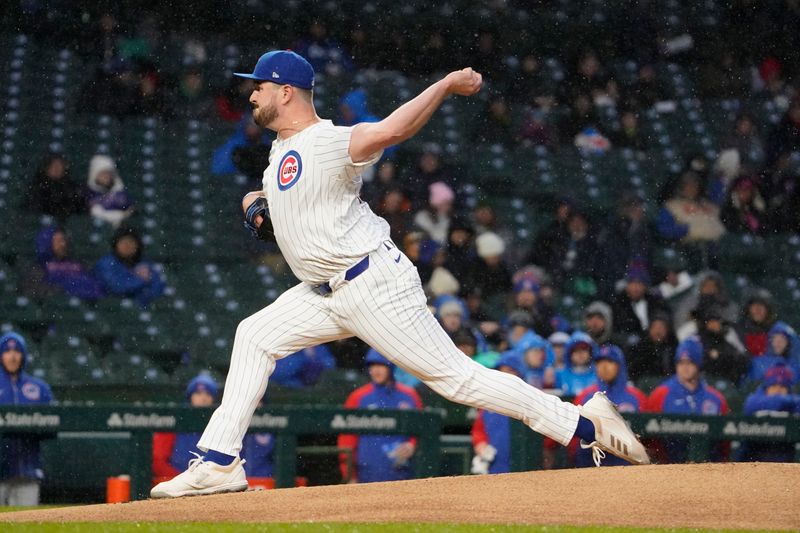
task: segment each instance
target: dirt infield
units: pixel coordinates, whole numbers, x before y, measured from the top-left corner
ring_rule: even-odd
[[[800,464],[743,464],[663,465],[659,466],[548,471],[500,475],[426,479],[401,482],[302,488],[166,500],[155,500],[113,505],[98,505],[0,514],[0,521],[204,521],[267,522],[429,522],[541,524],[766,529],[800,530],[800,515],[795,506],[800,496]]]

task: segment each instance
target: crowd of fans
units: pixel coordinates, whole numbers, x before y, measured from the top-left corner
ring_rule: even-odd
[[[800,98],[789,62],[781,54],[739,55],[724,50],[706,57],[711,44],[682,59],[696,82],[694,97],[735,102],[736,119],[721,139],[715,159],[696,154],[667,179],[659,199],[623,193],[612,212],[598,213],[594,206],[583,205],[567,192],[553,202],[551,220],[531,239],[519,239],[487,200],[468,207],[461,187],[469,180],[441,146],[428,143],[419,154],[391,148],[365,180],[362,196],[390,225],[392,238],[417,267],[435,316],[466,356],[486,366],[517,375],[534,386],[585,401],[595,390],[605,390],[621,410],[726,415],[728,406],[720,390],[754,390],[745,403],[744,413],[800,412],[800,403],[792,393],[800,367],[800,340],[767,291],[757,288],[737,301],[718,269],[719,240],[727,233],[760,236],[800,232]],[[674,52],[650,42],[625,54],[635,65],[632,78],[620,78],[607,50],[580,48],[554,60],[538,49],[509,51],[496,31],[478,31],[468,50],[469,62],[487,78],[485,109],[478,113],[468,135],[470,145],[557,149],[574,146],[597,155],[620,148],[643,154],[657,145],[646,125],[647,110],[671,113],[676,105],[659,75],[662,58]],[[221,177],[241,174],[252,184],[258,184],[270,150],[270,137],[251,123],[248,100],[251,81],[234,77],[220,81],[207,73],[208,51],[200,38],[180,38],[181,64],[171,71],[159,63],[160,50],[179,41],[148,16],[134,27],[126,27],[110,12],[96,18],[78,50],[95,68],[78,104],[79,110],[122,117],[140,115],[168,120],[186,118],[235,125],[236,133],[211,156],[210,172]],[[141,237],[129,224],[136,209],[113,159],[100,153],[89,160],[86,184],[73,180],[72,163],[64,154],[49,154],[32,178],[25,208],[51,217],[53,223],[35,236],[36,264],[26,270],[20,291],[41,300],[58,291],[89,301],[124,295],[146,306],[165,291],[159,269],[144,256]],[[441,31],[415,41],[390,33],[394,47],[376,47],[367,28],[355,26],[350,35],[333,37],[325,22],[316,19],[291,46],[308,59],[323,78],[351,79],[359,70],[397,68],[410,75],[427,76],[461,66],[462,54],[451,55]],[[342,458],[344,479],[376,480],[364,458],[371,456],[397,479],[409,475],[414,440],[344,436],[339,443],[354,450],[354,468]],[[355,408],[371,397],[382,407],[420,408],[416,379],[371,352],[367,359],[371,383],[353,394],[345,405]],[[367,350],[348,342],[309,349],[278,362],[274,379],[291,389],[312,386],[323,372]],[[508,420],[490,413],[479,413],[473,431],[475,472],[500,472],[509,469]],[[110,251],[91,268],[72,258],[69,238],[64,223],[72,217],[89,217],[115,230]],[[49,402],[49,388],[23,373],[26,350],[22,336],[0,338],[3,354],[0,387],[39,387],[38,399]],[[341,125],[377,120],[364,90],[355,86],[340,100],[335,119]],[[778,445],[752,445],[740,451],[743,458],[787,458],[794,452]],[[165,476],[187,458],[170,455],[174,437],[160,437],[160,467]],[[686,458],[686,442],[661,443],[661,460],[680,461]],[[189,386],[187,401],[206,395],[213,400],[217,385],[200,380]],[[32,459],[24,472],[0,472],[0,481],[18,476],[37,480],[37,463]],[[579,320],[562,314],[562,301],[586,302]],[[592,458],[575,448],[574,463],[587,466]],[[773,124],[760,111],[765,103],[778,114]],[[271,446],[264,436],[250,448]],[[657,213],[648,213],[647,205],[658,204]]]

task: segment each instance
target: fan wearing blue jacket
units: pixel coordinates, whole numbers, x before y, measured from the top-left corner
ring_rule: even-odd
[[[795,375],[791,368],[781,362],[770,368],[766,372],[762,383],[758,389],[747,397],[744,406],[744,415],[760,417],[775,417],[782,418],[800,415],[800,395],[790,393],[795,382]],[[795,462],[795,444],[784,442],[768,442],[744,441],[740,450],[740,461],[788,462]]]
[[[647,401],[647,412],[694,415],[728,415],[728,405],[723,395],[711,386],[702,378],[701,371],[704,351],[699,336],[693,335],[682,341],[675,350],[675,375],[667,379],[653,391]],[[663,441],[667,461],[674,463],[686,462],[689,445],[686,438],[679,439],[667,439]]]
[[[522,362],[524,370],[520,377],[529,384],[540,389],[552,389],[555,384],[555,372],[554,368],[555,354],[549,342],[532,331],[527,331],[519,340],[512,350],[508,352],[517,355]]]
[[[592,355],[596,347],[594,342],[588,334],[581,332],[574,332],[565,348],[565,367],[556,371],[556,379],[555,388],[560,390],[564,396],[576,396],[584,389],[598,382],[592,366]]]
[[[757,383],[763,381],[767,370],[778,364],[784,364],[791,368],[795,375],[800,374],[800,341],[794,329],[785,322],[777,321],[770,329],[768,333],[768,345],[764,355],[752,358],[751,367],[749,376],[750,380]]]
[[[190,460],[196,457],[196,454],[203,455],[197,446],[201,433],[172,433],[162,432],[153,434],[153,451],[152,468],[155,482],[173,477],[186,468]],[[218,386],[215,380],[208,375],[200,374],[189,382],[185,394],[185,400],[190,406],[199,408],[210,407],[214,404],[218,395]]]
[[[617,405],[618,411],[632,413],[640,412],[646,404],[646,397],[643,392],[628,383],[628,372],[624,354],[618,346],[611,344],[602,345],[594,354],[593,358],[597,384],[591,385],[582,391],[575,399],[575,405],[583,405],[598,391],[604,392],[613,403]],[[578,447],[575,456],[575,466],[582,467],[594,466],[591,450]],[[631,464],[623,460],[609,454],[602,461],[602,466],[618,466]]]
[[[347,454],[340,454],[340,466],[344,480],[351,483],[361,483],[410,479],[413,475],[413,463],[412,459],[416,446],[416,438],[400,435],[363,435],[341,434],[338,439],[338,447],[352,449],[353,469],[348,469]],[[396,382],[394,375],[395,365],[374,349],[370,349],[365,358],[365,362],[370,379],[369,383],[353,391],[346,400],[345,407],[351,409],[422,409],[422,401],[414,389]]]
[[[476,474],[489,474],[506,473],[511,471],[511,454],[510,417],[484,410],[480,410],[471,430],[473,449],[475,455],[472,462],[471,473]],[[518,355],[512,352],[508,352],[500,358],[494,369],[522,378],[525,369],[524,365]]]
[[[120,228],[114,235],[112,242],[112,252],[102,257],[95,266],[96,275],[103,285],[107,293],[124,297],[135,298],[141,306],[146,306],[153,300],[161,296],[165,289],[165,285],[159,273],[152,262],[142,258],[142,240],[136,231],[130,228]]]
[[[35,506],[39,504],[40,485],[43,475],[40,447],[40,437],[32,435],[5,433],[0,436],[0,506]],[[25,339],[13,331],[0,336],[0,405],[31,405],[52,403],[53,397],[50,387],[43,381],[24,372],[24,368],[28,357],[28,351]]]

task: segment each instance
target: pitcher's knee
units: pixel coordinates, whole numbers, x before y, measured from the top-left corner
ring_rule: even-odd
[[[454,369],[446,375],[424,381],[431,389],[447,399],[459,403],[463,403],[469,399],[469,394],[470,384],[473,380],[475,374],[474,369],[470,367]]]

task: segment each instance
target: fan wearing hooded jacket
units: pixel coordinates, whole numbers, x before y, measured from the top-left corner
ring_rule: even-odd
[[[565,367],[556,372],[555,388],[560,390],[565,396],[576,396],[586,388],[596,384],[596,377],[592,365],[592,354],[597,346],[585,332],[575,332],[571,337],[570,341],[565,348]]]
[[[38,506],[40,485],[43,475],[39,436],[6,433],[0,436],[0,506]],[[9,332],[0,337],[0,405],[25,405],[48,404],[54,400],[50,387],[43,381],[26,373],[24,369],[28,358],[28,351],[25,339],[15,332]]]
[[[594,354],[593,358],[597,384],[591,385],[582,391],[575,399],[575,405],[584,405],[597,391],[603,391],[622,413],[631,413],[640,412],[646,404],[646,396],[642,391],[628,383],[628,375],[625,357],[622,351],[617,345],[608,344],[600,347]],[[591,450],[577,447],[575,457],[575,466],[586,467],[594,465]],[[631,464],[614,456],[608,455],[602,462],[602,466],[617,466]]]
[[[777,321],[770,329],[768,333],[768,345],[764,355],[752,359],[749,377],[752,382],[761,382],[764,378],[768,369],[779,364],[785,364],[794,372],[795,376],[800,375],[800,339],[794,329],[785,322]]]
[[[38,283],[62,290],[65,294],[89,301],[93,301],[102,297],[104,293],[102,285],[90,272],[86,271],[81,263],[70,258],[68,246],[69,242],[64,231],[55,227],[44,227],[38,234],[36,240],[36,248],[38,264],[35,275]],[[39,292],[38,288],[31,287],[35,292]]]
[[[410,479],[413,475],[412,459],[416,446],[416,439],[401,435],[365,435],[343,434],[338,437],[338,447],[352,450],[353,470],[348,472],[347,454],[340,454],[340,466],[343,478],[350,483],[361,483]],[[345,402],[345,407],[351,409],[363,408],[370,409],[422,409],[421,399],[414,389],[396,382],[394,378],[395,365],[374,349],[370,349],[365,358],[370,382],[352,392]]]
[[[87,183],[89,191],[87,197],[87,204],[91,215],[95,218],[109,223],[116,228],[126,219],[133,214],[133,201],[125,189],[124,184],[117,170],[116,164],[110,157],[97,154],[90,161]]]
[[[784,418],[788,416],[800,414],[800,396],[796,394],[790,394],[792,387],[795,383],[795,373],[781,361],[766,371],[760,387],[746,398],[744,406],[744,415],[748,416]],[[740,449],[739,458],[744,461],[794,462],[795,456],[795,444],[790,442],[752,442],[744,441]]]

